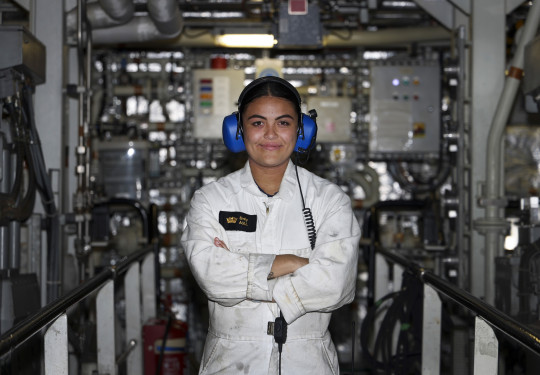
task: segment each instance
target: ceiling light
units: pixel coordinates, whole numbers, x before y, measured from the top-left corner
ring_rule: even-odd
[[[277,42],[272,34],[223,34],[221,35],[216,35],[215,40],[216,44],[221,47],[240,48],[272,48]]]

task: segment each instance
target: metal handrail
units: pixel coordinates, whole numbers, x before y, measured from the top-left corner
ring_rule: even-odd
[[[452,284],[404,257],[396,252],[383,249],[377,249],[379,253],[392,261],[401,265],[425,283],[429,284],[438,291],[480,316],[489,324],[520,343],[540,356],[540,338],[530,328],[478,298]]]
[[[0,357],[7,353],[11,350],[21,344],[26,340],[54,321],[57,317],[64,313],[67,309],[97,290],[109,280],[125,273],[128,269],[130,264],[142,260],[145,255],[153,251],[153,246],[148,246],[127,256],[120,262],[113,266],[108,267],[98,274],[74,289],[20,322],[3,334],[0,338]]]

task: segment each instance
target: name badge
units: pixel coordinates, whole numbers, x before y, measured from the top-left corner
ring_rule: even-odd
[[[255,232],[256,230],[257,216],[244,213],[240,212],[219,211],[219,223],[223,226],[225,230],[230,231],[234,231]]]

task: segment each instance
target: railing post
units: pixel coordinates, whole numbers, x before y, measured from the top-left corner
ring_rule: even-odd
[[[477,316],[475,319],[475,329],[474,352],[474,374],[478,375],[489,374],[498,374],[498,355],[499,349],[498,344],[498,340],[491,326],[486,323],[481,317]]]
[[[374,301],[376,301],[388,294],[390,292],[388,287],[389,281],[389,266],[387,261],[385,257],[379,253],[375,253],[375,274],[374,297]]]
[[[124,281],[124,286],[126,302],[125,308],[126,318],[126,347],[129,347],[130,340],[135,340],[136,344],[127,357],[127,373],[131,375],[142,375],[142,368],[143,364],[142,357],[142,335],[141,312],[141,308],[140,267],[138,261],[130,266],[126,274]]]
[[[153,253],[149,253],[144,259],[142,263],[141,277],[142,297],[143,304],[142,309],[142,322],[146,322],[149,318],[155,318],[157,314],[156,307],[156,295],[155,272],[155,257]]]
[[[440,375],[440,366],[441,330],[441,301],[438,294],[431,286],[424,284],[423,315],[422,340],[422,375]]]
[[[98,374],[116,375],[115,333],[115,322],[114,309],[115,305],[114,296],[114,280],[108,280],[98,292],[96,300],[97,336],[97,354]]]
[[[397,263],[393,263],[393,291],[397,291],[401,290],[403,278],[403,275],[405,268],[401,265]]]
[[[46,331],[44,339],[44,363],[45,375],[69,375],[68,360],[68,334],[67,317],[65,313],[57,318],[54,322]]]

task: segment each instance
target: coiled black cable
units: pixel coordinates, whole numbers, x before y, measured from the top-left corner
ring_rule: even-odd
[[[364,357],[375,369],[382,370],[385,374],[406,375],[413,373],[418,373],[421,360],[422,334],[422,321],[423,313],[422,309],[423,291],[421,281],[406,271],[403,275],[402,290],[384,296],[368,309],[368,312],[362,323],[360,341]],[[384,317],[381,322],[378,332],[372,332],[377,317],[383,307],[387,307]],[[396,327],[399,327],[397,346],[394,351],[394,334]],[[369,344],[371,336],[376,336],[372,350]]]
[[[315,245],[316,237],[316,233],[314,221],[312,215],[310,208],[303,208],[303,212],[304,220],[307,230],[310,244],[312,250],[313,249]]]
[[[301,197],[304,220],[307,229],[310,245],[313,251],[316,241],[316,232],[315,225],[310,208],[306,208],[300,181],[297,167],[297,163],[295,163],[295,170]]]

